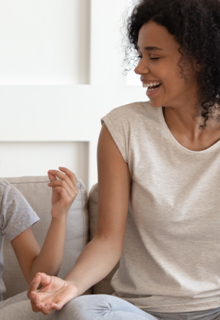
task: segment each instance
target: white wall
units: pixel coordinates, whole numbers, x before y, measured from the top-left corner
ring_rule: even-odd
[[[0,0],[0,30],[5,31],[0,33],[0,41],[1,45],[0,58],[0,84],[17,85],[47,85],[89,84],[89,62],[90,40],[89,34],[90,24],[90,1],[86,0],[19,0]]]
[[[0,30],[5,31],[0,33],[1,48],[0,53],[0,176],[44,175],[50,167],[55,167],[59,165],[66,165],[82,179],[89,189],[97,180],[96,159],[96,148],[100,127],[100,118],[116,106],[138,100],[146,100],[143,90],[137,83],[137,77],[124,77],[122,64],[123,56],[121,33],[122,16],[133,0],[31,0],[6,0],[0,0]]]
[[[45,142],[0,142],[0,177],[11,177],[29,175],[41,176],[46,174],[49,168],[57,169],[60,166],[64,166],[68,168],[74,168],[78,175],[83,181],[86,186],[88,186],[88,142]]]

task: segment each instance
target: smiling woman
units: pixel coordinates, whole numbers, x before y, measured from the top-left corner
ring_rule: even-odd
[[[49,314],[55,309],[63,311],[54,314],[55,319],[76,320],[125,320],[171,320],[193,320],[197,319],[214,320],[220,319],[220,182],[220,87],[220,0],[139,0],[128,20],[128,37],[130,41],[128,53],[133,47],[140,58],[135,70],[147,91],[150,102],[137,102],[114,109],[102,119],[102,127],[98,144],[98,197],[99,201],[97,230],[94,238],[82,252],[72,270],[64,280],[39,273],[30,286],[29,295],[34,310]],[[113,268],[120,258],[120,265],[112,279],[111,284],[115,291],[113,296],[104,295],[79,297],[85,290],[105,277]],[[41,282],[42,288],[36,291]]]
[[[180,107],[181,104],[184,108],[187,104],[190,110],[198,101],[197,94],[198,90],[197,71],[192,69],[187,73],[187,81],[181,76],[181,68],[179,64],[183,55],[179,52],[180,46],[172,34],[170,34],[166,28],[152,21],[150,21],[142,26],[139,32],[138,43],[137,43],[140,61],[135,70],[136,73],[141,75],[141,80],[144,86],[148,86],[147,94],[153,107]]]
[[[129,41],[129,45],[127,48],[127,54],[134,48],[139,56],[139,45],[138,40],[140,36],[139,32],[142,27],[150,21],[155,23],[159,27],[164,27],[162,31],[154,30],[153,39],[148,39],[154,41],[147,46],[156,46],[155,41],[162,41],[165,49],[170,47],[165,43],[165,39],[175,42],[180,54],[179,59],[179,65],[181,69],[181,74],[184,79],[187,79],[187,74],[193,70],[200,71],[197,74],[197,97],[199,101],[200,113],[204,119],[203,128],[206,126],[206,122],[210,119],[220,103],[220,75],[218,71],[220,68],[220,62],[219,58],[220,50],[220,40],[219,35],[220,21],[219,16],[220,2],[215,0],[201,1],[197,0],[191,1],[188,0],[183,3],[177,0],[169,1],[165,0],[150,0],[146,1],[140,1],[140,5],[136,6],[128,20],[127,28]],[[160,53],[154,47],[154,50],[149,52]]]

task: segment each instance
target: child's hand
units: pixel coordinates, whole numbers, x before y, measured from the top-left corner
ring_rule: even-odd
[[[56,218],[59,217],[64,214],[67,214],[70,207],[72,203],[76,197],[78,193],[78,189],[76,180],[75,176],[71,171],[66,168],[63,167],[59,167],[60,171],[58,170],[49,170],[48,172],[48,176],[51,182],[47,185],[51,187],[52,187],[53,191],[52,196],[52,209],[51,211],[52,217]],[[56,179],[59,178],[60,180]]]

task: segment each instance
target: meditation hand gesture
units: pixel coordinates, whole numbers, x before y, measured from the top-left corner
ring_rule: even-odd
[[[51,313],[54,309],[59,310],[69,301],[77,296],[77,288],[67,281],[61,279],[57,277],[47,275],[43,273],[38,273],[32,281],[30,285],[29,290],[27,295],[31,301],[33,311],[37,312],[41,311],[43,314],[47,314]],[[41,282],[42,288],[38,292],[36,291],[40,284]]]
[[[52,187],[53,191],[52,196],[52,209],[51,211],[52,217],[56,218],[63,214],[63,213],[67,213],[72,203],[76,197],[78,192],[77,184],[75,176],[71,171],[66,168],[62,167],[59,167],[60,171],[58,170],[49,170],[48,172],[48,176],[51,182],[47,185],[51,187]]]

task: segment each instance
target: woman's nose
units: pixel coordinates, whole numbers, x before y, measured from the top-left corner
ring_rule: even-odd
[[[149,69],[147,63],[146,65],[146,61],[142,58],[139,62],[137,66],[134,71],[135,71],[135,73],[140,75],[144,73],[147,74],[145,73],[149,73]]]

